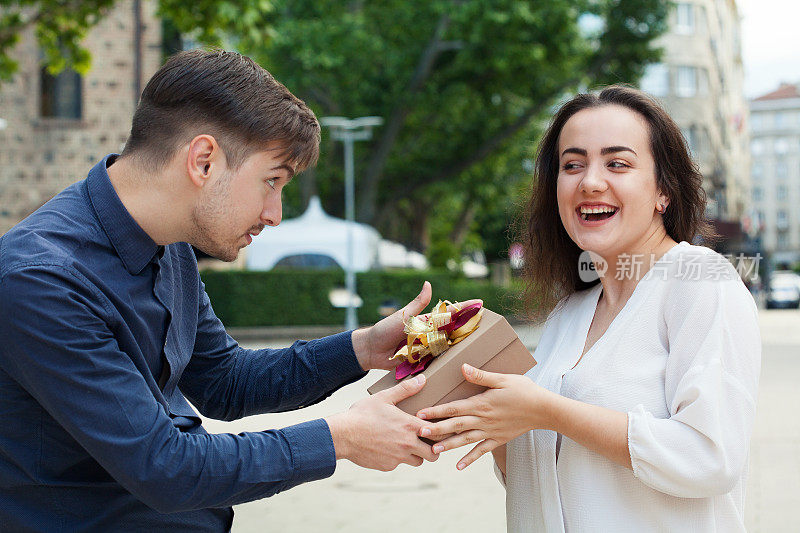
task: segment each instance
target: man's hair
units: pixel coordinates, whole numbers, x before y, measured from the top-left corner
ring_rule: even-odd
[[[713,229],[705,218],[706,194],[702,187],[703,177],[692,159],[686,142],[679,128],[665,110],[652,98],[642,91],[622,85],[611,85],[598,93],[577,94],[557,111],[539,145],[535,167],[534,184],[524,212],[516,224],[524,247],[525,264],[524,269],[525,288],[523,301],[533,319],[540,320],[563,298],[575,292],[595,285],[600,281],[586,282],[579,277],[579,258],[582,251],[566,232],[559,214],[557,196],[557,182],[559,170],[558,142],[563,127],[570,118],[582,110],[612,105],[624,107],[643,117],[648,125],[651,151],[655,164],[655,178],[657,189],[669,199],[669,208],[662,217],[666,233],[674,240],[691,242],[698,236],[709,242],[714,238]]]
[[[150,169],[162,168],[174,155],[178,149],[197,135],[206,134],[214,136],[225,155],[229,168],[236,169],[254,152],[265,150],[270,144],[279,147],[279,157],[296,166],[297,173],[315,164],[319,154],[320,126],[314,114],[303,101],[293,95],[267,71],[248,57],[231,51],[194,49],[175,54],[156,72],[145,87],[133,118],[131,132],[121,156],[133,156]]]

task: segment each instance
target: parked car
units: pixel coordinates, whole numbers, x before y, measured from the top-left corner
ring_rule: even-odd
[[[800,308],[800,275],[790,271],[776,271],[771,275],[768,287],[767,298],[766,304],[768,308]]]

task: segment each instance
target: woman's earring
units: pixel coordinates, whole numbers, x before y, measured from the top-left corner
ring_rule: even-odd
[[[666,212],[667,206],[668,205],[660,203],[658,204],[657,205],[656,210],[658,213],[663,215]]]

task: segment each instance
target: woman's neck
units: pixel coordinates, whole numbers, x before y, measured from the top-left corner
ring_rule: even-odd
[[[608,259],[609,263],[607,268],[598,270],[603,288],[602,297],[605,301],[605,305],[614,308],[623,306],[632,294],[640,281],[660,258],[678,243],[664,232],[663,235],[650,239],[642,244],[628,251],[618,253]]]

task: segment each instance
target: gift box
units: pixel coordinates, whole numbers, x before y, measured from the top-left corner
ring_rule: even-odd
[[[426,378],[426,384],[420,392],[400,402],[397,407],[414,416],[420,409],[469,397],[481,392],[487,388],[465,381],[461,368],[464,363],[492,372],[514,374],[524,374],[536,364],[534,358],[518,337],[516,333],[503,316],[484,308],[484,314],[476,330],[459,343],[452,346],[433,360],[422,373]],[[368,388],[368,393],[373,394],[389,388],[399,383],[391,370],[388,374]],[[404,379],[412,379],[417,376],[410,376]]]

